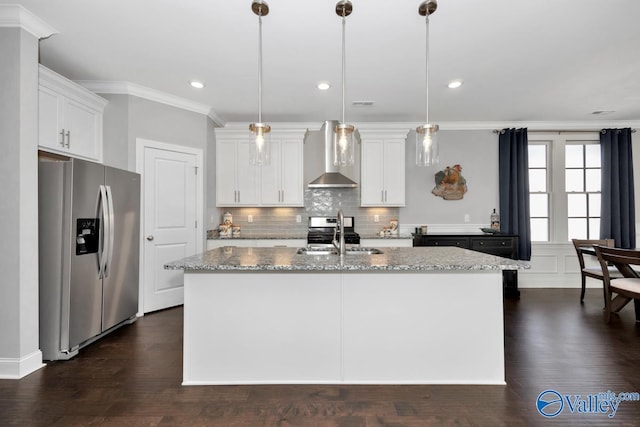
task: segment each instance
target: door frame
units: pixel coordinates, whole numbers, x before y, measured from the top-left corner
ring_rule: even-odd
[[[136,172],[140,174],[141,179],[140,205],[141,209],[140,215],[141,219],[140,230],[140,252],[139,291],[138,317],[144,316],[144,267],[144,240],[145,224],[143,223],[145,216],[145,207],[144,203],[145,197],[144,191],[145,187],[144,164],[144,152],[145,148],[149,148],[175,152],[185,154],[195,155],[198,172],[196,175],[196,211],[195,213],[197,221],[196,232],[196,250],[203,251],[204,245],[204,235],[203,231],[204,223],[204,155],[202,149],[162,142],[141,138],[136,138]]]

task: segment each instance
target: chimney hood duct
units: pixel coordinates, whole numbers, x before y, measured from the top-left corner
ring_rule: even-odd
[[[340,172],[340,167],[333,164],[333,147],[334,127],[340,122],[336,121],[325,121],[321,129],[324,147],[324,173],[308,184],[308,188],[357,188],[358,184],[354,181]]]

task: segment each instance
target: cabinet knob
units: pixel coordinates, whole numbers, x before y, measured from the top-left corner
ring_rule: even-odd
[[[153,235],[149,235],[145,238],[149,241],[153,241],[154,240],[154,236]]]

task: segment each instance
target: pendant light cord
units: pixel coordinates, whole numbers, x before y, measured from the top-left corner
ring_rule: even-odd
[[[345,41],[346,33],[346,18],[343,13],[342,20],[342,123],[344,124],[346,123],[345,118],[345,86],[346,74],[345,70],[346,54],[346,45]]]
[[[425,16],[426,22],[426,93],[426,124],[429,124],[429,15],[428,12]]]
[[[262,124],[262,16],[260,12],[259,17],[259,43],[258,41],[259,46],[258,65],[259,70],[258,89],[258,111],[259,113],[258,122]]]

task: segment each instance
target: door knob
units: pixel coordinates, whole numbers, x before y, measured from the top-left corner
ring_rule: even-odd
[[[150,235],[145,238],[149,241],[153,241],[154,240],[154,236],[152,235]]]

